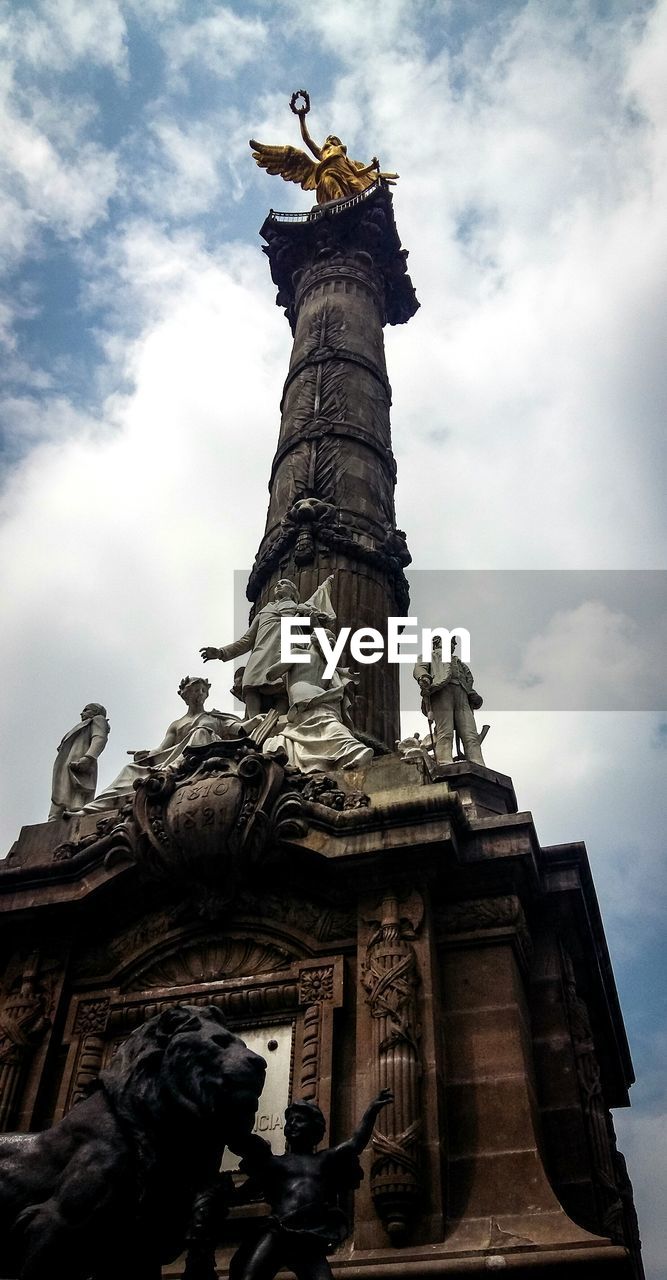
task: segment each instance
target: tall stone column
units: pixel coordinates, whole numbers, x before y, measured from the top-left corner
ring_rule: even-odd
[[[271,213],[262,228],[279,305],[283,306],[295,337],[281,404],[281,428],[270,480],[270,499],[265,533],[248,583],[248,596],[257,609],[266,602],[279,576],[294,579],[305,599],[330,572],[337,571],[332,595],[340,626],[376,628],[386,639],[386,617],[405,615],[409,598],[403,568],[410,560],[404,534],[396,528],[394,501],[396,468],[391,446],[390,414],[391,394],[384,354],[383,325],[406,322],[418,307],[394,222],[391,195],[380,185],[361,196],[301,216]],[[398,668],[383,661],[361,667],[355,718],[358,729],[390,748],[399,734]]]

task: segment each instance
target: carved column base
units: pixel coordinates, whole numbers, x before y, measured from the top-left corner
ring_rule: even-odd
[[[388,1172],[372,1172],[372,1198],[375,1209],[392,1243],[402,1245],[409,1235],[418,1210],[420,1195],[416,1179],[417,1169],[415,1164],[415,1173],[404,1180],[399,1175]]]

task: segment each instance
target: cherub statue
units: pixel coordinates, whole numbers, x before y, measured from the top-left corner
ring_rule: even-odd
[[[241,1247],[232,1260],[229,1280],[271,1280],[282,1267],[292,1269],[300,1280],[330,1280],[332,1273],[326,1258],[345,1238],[348,1232],[347,1218],[336,1203],[338,1195],[357,1188],[363,1176],[358,1157],[370,1141],[378,1112],[393,1101],[391,1090],[383,1089],[367,1108],[357,1129],[349,1139],[335,1147],[316,1152],[314,1148],[324,1135],[325,1121],[321,1110],[311,1101],[295,1101],[286,1109],[284,1133],[288,1146],[287,1154],[275,1155],[267,1141],[254,1134],[237,1150],[242,1154],[241,1171],[249,1175],[249,1183],[244,1190],[257,1187],[269,1202],[272,1216],[264,1220],[260,1235]]]
[[[321,147],[314,142],[307,129],[305,118],[310,109],[310,99],[306,90],[298,90],[290,98],[290,109],[298,116],[302,139],[315,157],[315,162],[303,151],[290,145],[278,146],[265,145],[251,138],[249,145],[253,148],[253,157],[259,166],[265,168],[269,173],[298,184],[305,190],[315,190],[317,203],[322,204],[347,198],[365,190],[381,178],[392,185],[399,175],[380,171],[378,158],[374,156],[368,165],[349,159],[346,147],[336,135],[328,135]]]

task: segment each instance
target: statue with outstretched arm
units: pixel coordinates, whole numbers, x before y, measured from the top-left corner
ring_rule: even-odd
[[[391,1091],[384,1088],[368,1106],[356,1130],[348,1140],[334,1147],[314,1150],[325,1133],[325,1120],[320,1108],[310,1101],[296,1101],[286,1109],[284,1132],[288,1148],[284,1155],[275,1155],[267,1141],[252,1134],[242,1148],[241,1172],[249,1176],[246,1192],[259,1190],[270,1205],[271,1216],[263,1221],[259,1236],[242,1246],[231,1261],[230,1280],[271,1280],[283,1266],[294,1270],[301,1280],[330,1280],[332,1273],[326,1255],[337,1247],[348,1235],[347,1219],[337,1203],[339,1196],[357,1188],[364,1176],[358,1157],[370,1141],[378,1113],[394,1100]]]
[[[291,145],[268,145],[251,138],[250,143],[254,160],[270,174],[281,176],[284,180],[299,184],[304,190],[315,191],[318,205],[359,195],[380,180],[392,185],[398,177],[397,173],[380,171],[379,159],[375,155],[368,164],[354,160],[348,156],[347,147],[337,135],[328,134],[321,146],[315,143],[308,130],[305,119],[310,109],[310,99],[306,90],[298,90],[292,96],[289,107],[298,116],[302,139],[315,158],[314,162],[304,151]]]
[[[251,719],[260,713],[282,703],[287,710],[284,680],[271,678],[269,670],[281,661],[281,622],[284,617],[308,616],[315,623],[329,623],[335,619],[329,591],[333,578],[333,573],[317,589],[309,599],[301,603],[298,588],[289,579],[281,579],[274,588],[272,601],[259,610],[246,633],[237,640],[220,648],[205,646],[199,651],[204,662],[216,659],[227,661],[246,653],[250,654],[244,670],[241,690],[246,709],[246,719]]]

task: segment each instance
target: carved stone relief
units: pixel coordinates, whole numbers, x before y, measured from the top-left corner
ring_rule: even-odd
[[[0,1002],[0,1131],[10,1126],[24,1071],[32,1054],[41,1042],[50,1024],[50,992],[40,977],[40,955],[35,951],[22,963],[20,972],[9,978],[7,988]]]
[[[371,927],[363,965],[362,980],[372,1019],[372,1054],[376,1090],[391,1088],[395,1102],[380,1115],[372,1141],[375,1158],[371,1172],[371,1192],[376,1209],[391,1239],[399,1242],[405,1235],[415,1214],[421,1192],[419,1170],[418,1141],[422,1128],[420,1101],[420,1033],[417,996],[419,977],[416,954],[411,942],[422,924],[423,902],[419,893],[414,892],[402,901],[398,895],[387,894],[378,906],[377,914],[366,918]]]
[[[329,964],[301,969],[299,977],[299,1004],[305,1007],[303,1019],[303,1032],[298,1096],[309,1101],[319,1102],[323,1024],[323,1006],[341,1002],[336,997],[336,978],[334,966]]]
[[[587,1005],[579,994],[572,960],[566,949],[562,946],[564,991],[565,1001],[574,1049],[577,1076],[591,1155],[592,1172],[598,1206],[600,1229],[618,1242],[623,1242],[625,1209],[617,1182],[618,1167],[615,1158],[616,1153],[611,1116],[604,1100],[600,1066],[595,1050],[595,1043]]]
[[[143,965],[139,964],[130,977],[123,985],[125,990],[143,990],[153,987],[175,987],[203,982],[211,982],[268,972],[286,967],[293,958],[285,949],[249,938],[205,939],[200,938],[187,943],[175,942],[170,952],[158,958],[153,955]]]
[[[521,902],[516,895],[502,895],[497,897],[450,903],[438,909],[436,916],[439,931],[444,937],[480,931],[511,931],[516,938],[523,959],[529,963],[532,953],[532,941]]]

